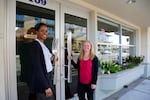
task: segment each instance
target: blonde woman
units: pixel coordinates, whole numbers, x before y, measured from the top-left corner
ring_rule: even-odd
[[[78,92],[79,100],[86,100],[85,97],[85,93],[87,93],[87,96],[88,100],[93,100],[93,93],[96,87],[96,84],[98,72],[98,61],[99,63],[98,59],[95,54],[94,54],[92,45],[90,41],[86,40],[85,40],[82,45],[82,51],[80,53],[76,66],[75,66],[78,70]]]

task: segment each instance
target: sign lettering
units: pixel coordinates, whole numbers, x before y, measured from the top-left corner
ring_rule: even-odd
[[[28,0],[31,2],[35,2],[37,4],[46,5],[47,1],[45,0]]]

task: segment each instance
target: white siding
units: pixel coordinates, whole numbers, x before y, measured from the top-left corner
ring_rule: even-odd
[[[2,37],[4,30],[4,0],[0,0],[0,15],[1,13],[0,18],[0,37]]]
[[[4,7],[5,3],[4,5],[4,0],[0,0],[0,15],[1,13],[0,18],[0,100],[5,100],[6,99],[5,96],[5,80],[4,76],[5,78],[4,74],[5,75],[4,71],[5,73],[4,68],[4,57],[3,59],[4,55],[4,35],[3,37],[4,33],[4,30],[5,26],[4,21],[5,17],[4,19],[4,14],[5,10]]]
[[[4,72],[4,57],[3,59],[4,55],[4,49],[3,40],[0,36],[0,47],[1,45],[0,49],[1,47],[0,52],[0,100],[5,100],[5,87],[4,74],[5,70]]]

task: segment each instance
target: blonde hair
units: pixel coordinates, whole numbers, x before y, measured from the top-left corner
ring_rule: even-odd
[[[80,60],[83,59],[84,55],[83,44],[87,42],[88,43],[89,43],[91,47],[90,52],[90,56],[89,54],[91,61],[93,59],[95,55],[92,44],[89,40],[84,40],[82,44],[82,49],[80,53],[79,58]]]

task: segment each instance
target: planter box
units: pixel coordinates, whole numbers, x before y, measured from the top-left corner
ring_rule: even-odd
[[[144,73],[143,77],[146,78],[148,78],[150,75],[150,63],[143,63],[144,67]]]
[[[144,65],[140,65],[131,69],[129,69],[116,73],[108,75],[100,75],[99,77],[100,89],[103,90],[118,90],[122,88],[123,88],[124,85],[127,85],[139,78],[144,75]]]

